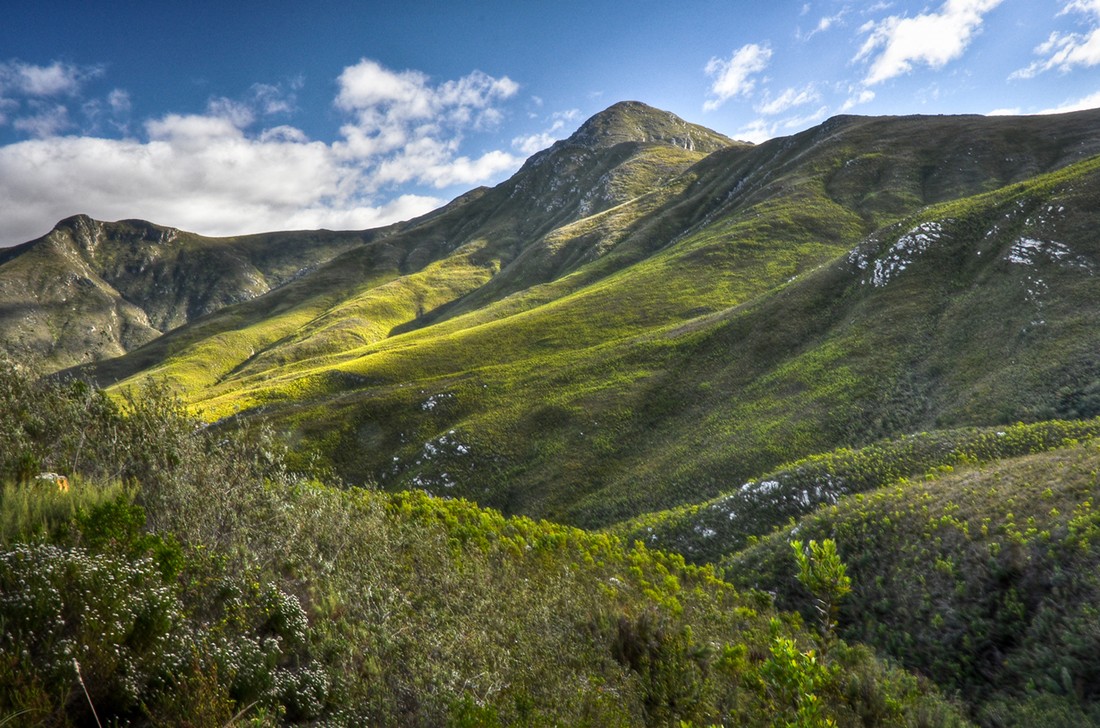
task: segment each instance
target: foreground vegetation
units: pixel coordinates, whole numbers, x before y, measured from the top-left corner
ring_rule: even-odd
[[[148,391],[120,407],[84,385],[33,382],[10,367],[0,370],[0,465],[5,479],[0,514],[0,715],[21,725],[151,724],[199,725],[306,723],[408,725],[826,725],[955,725],[960,719],[924,682],[878,661],[864,648],[825,641],[796,614],[776,612],[764,594],[735,590],[709,569],[604,535],[522,518],[509,519],[462,501],[334,488],[289,473],[265,432],[220,432],[195,423],[164,392]],[[64,471],[73,482],[66,493],[27,479],[42,468]]]
[[[984,464],[974,464],[840,499],[727,559],[726,575],[743,589],[752,586],[773,590],[780,606],[814,615],[813,599],[799,584],[787,540],[835,538],[854,587],[839,609],[840,634],[871,644],[938,683],[948,694],[963,695],[981,725],[1076,726],[1100,724],[1100,675],[1097,659],[1100,649],[1096,604],[1100,601],[1100,518],[1095,506],[1100,492],[1100,443],[1089,441],[1060,449]]]

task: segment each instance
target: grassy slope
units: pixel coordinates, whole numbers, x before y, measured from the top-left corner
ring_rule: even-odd
[[[842,609],[841,632],[848,638],[865,640],[899,659],[903,664],[931,677],[950,693],[958,690],[985,725],[1094,725],[1100,722],[1095,605],[1099,596],[1096,500],[1100,450],[1094,441],[1072,447],[989,464],[963,467],[940,477],[899,483],[870,493],[851,496],[800,520],[792,531],[801,539],[836,538],[855,588]],[[728,559],[727,576],[740,584],[775,590],[780,606],[808,608],[808,600],[793,578],[786,528]]]
[[[385,236],[386,230],[357,233],[300,232],[267,234],[229,238],[208,238],[140,221],[98,222],[83,215],[63,220],[45,237],[7,251],[0,258],[0,328],[6,332],[2,347],[7,354],[35,356],[41,369],[51,371],[90,361],[98,361],[121,355],[157,338],[162,333],[224,307],[260,296],[341,253],[370,239]]]
[[[904,218],[921,205],[1025,179],[1037,171],[1059,167],[1097,148],[1090,115],[1054,119],[837,119],[791,139],[715,152],[663,189],[584,217],[584,187],[523,227],[506,201],[535,188],[539,205],[559,179],[590,179],[583,146],[529,163],[526,174],[480,198],[495,211],[475,228],[499,232],[439,262],[435,269],[333,305],[297,336],[269,335],[267,349],[248,362],[253,346],[240,344],[225,365],[208,368],[201,338],[165,359],[157,370],[188,384],[217,384],[192,395],[211,417],[260,408],[348,478],[462,495],[505,509],[593,525],[708,497],[795,457],[924,427],[1009,421],[1057,413],[1060,389],[1089,390],[1090,314],[1078,304],[1094,296],[1087,268],[1056,260],[1050,247],[1028,266],[1007,263],[1012,244],[1030,234],[1060,241],[1088,261],[1093,254],[1087,233],[1094,180],[1089,167]],[[905,232],[927,221],[945,224],[943,239],[882,289],[868,282],[876,260],[885,265]],[[411,290],[422,286],[454,300],[420,316]],[[1028,275],[1041,271],[1046,289],[1029,294]],[[362,332],[381,333],[392,320],[393,335],[370,343]],[[466,262],[476,259],[497,275],[488,280]],[[1048,323],[1028,327],[1040,303]],[[837,257],[864,241],[861,254]]]

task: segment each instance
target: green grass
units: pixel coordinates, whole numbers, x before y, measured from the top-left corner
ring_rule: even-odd
[[[74,441],[90,453],[71,471],[74,487],[64,498],[24,488],[0,490],[0,624],[0,713],[48,719],[63,726],[88,724],[91,704],[104,723],[225,724],[244,718],[254,725],[334,724],[654,726],[728,724],[762,726],[811,714],[839,725],[962,725],[957,712],[919,679],[878,661],[860,645],[830,644],[827,656],[797,615],[776,612],[765,595],[734,590],[709,567],[690,567],[682,558],[559,524],[505,516],[463,500],[333,487],[289,474],[266,432],[221,432],[198,426],[164,390],[148,392],[122,412],[94,391],[28,379],[10,367],[0,369],[0,452],[43,452]],[[119,467],[128,489],[105,486],[98,476],[107,467]],[[49,419],[53,432],[34,426]]]
[[[921,430],[1089,415],[1100,378],[1088,352],[1095,350],[1097,296],[1089,270],[1044,256],[1029,267],[1006,260],[1015,241],[1028,236],[1060,241],[1084,260],[1100,260],[1089,225],[1096,189],[1096,162],[1066,167],[1090,133],[1075,116],[1053,137],[1038,122],[967,119],[841,119],[802,134],[756,147],[730,146],[709,155],[657,190],[624,199],[689,161],[687,153],[653,143],[620,145],[599,151],[565,144],[531,162],[514,180],[403,230],[252,303],[230,308],[151,347],[121,360],[130,383],[151,372],[176,383],[209,420],[241,413],[277,423],[305,460],[328,462],[349,482],[430,489],[503,509],[599,527],[654,510],[703,501],[793,459]],[[933,222],[943,234],[880,287],[873,286],[874,266],[897,262],[893,246],[909,231]],[[939,155],[982,148],[956,172],[933,165]],[[638,183],[604,197],[608,178]],[[461,443],[462,452],[438,448],[440,437]],[[1016,145],[1011,164],[998,154]]]

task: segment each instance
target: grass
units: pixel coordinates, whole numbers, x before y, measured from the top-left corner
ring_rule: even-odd
[[[0,486],[0,544],[37,539],[47,539],[68,527],[71,521],[79,515],[128,494],[128,489],[119,484],[87,486],[79,480],[75,480],[68,491],[59,491],[54,487],[39,483],[20,485],[9,483]]]
[[[789,721],[807,710],[842,725],[891,725],[925,716],[934,725],[959,725],[957,712],[919,680],[882,663],[861,647],[833,643],[828,656],[816,654],[817,640],[796,615],[775,612],[764,595],[734,590],[709,567],[691,567],[680,557],[559,524],[505,516],[463,500],[335,487],[289,473],[266,433],[203,428],[161,389],[133,401],[124,413],[87,388],[30,380],[12,367],[0,369],[2,451],[46,452],[58,443],[78,444],[89,453],[71,473],[75,486],[64,498],[79,505],[73,514],[47,492],[8,488],[0,493],[0,523],[18,525],[0,534],[0,712],[40,711],[56,725],[88,725],[93,707],[103,723],[227,724],[241,717],[256,725],[312,724],[637,725],[706,724],[770,725],[775,715]],[[123,491],[103,483],[97,474],[117,468],[130,486]],[[34,425],[47,418],[55,425],[51,432]]]
[[[710,154],[664,186],[632,199],[629,185],[604,198],[606,179],[637,180],[639,191],[689,159],[669,146],[628,144],[601,151],[565,145],[532,161],[514,180],[380,241],[263,298],[212,316],[207,334],[192,326],[150,348],[150,364],[130,367],[135,382],[150,371],[177,383],[205,417],[256,416],[279,424],[306,460],[329,462],[350,482],[445,492],[504,509],[601,527],[645,512],[703,501],[796,458],[920,430],[1038,420],[1088,411],[1094,379],[1095,292],[1088,270],[1045,257],[1029,267],[1007,261],[1012,245],[1026,235],[1060,240],[1086,261],[1096,258],[1088,221],[1096,186],[1095,161],[1032,178],[1035,170],[1060,167],[1087,148],[1088,131],[1074,116],[1054,139],[1031,121],[959,119],[845,119],[758,147],[731,146]],[[872,285],[873,270],[897,259],[896,243],[908,232],[932,223],[940,226],[936,244],[908,259],[883,288]],[[947,147],[963,154],[981,148],[956,176],[931,164]],[[1050,231],[1038,224],[1038,210],[1068,209]],[[454,430],[465,452],[446,454],[434,444]],[[1012,163],[999,156],[1011,138],[1018,148]],[[603,200],[586,213],[584,200]]]

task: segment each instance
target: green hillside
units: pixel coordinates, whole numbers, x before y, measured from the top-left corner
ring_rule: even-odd
[[[1097,520],[1095,509],[1100,448],[1092,441],[1072,447],[989,464],[958,468],[940,477],[906,481],[868,493],[846,497],[779,531],[726,561],[726,576],[736,583],[775,591],[779,606],[811,611],[808,597],[795,580],[788,539],[835,538],[854,587],[841,609],[840,632],[848,639],[870,643],[937,683],[948,693],[963,696],[982,725],[1073,726],[1100,724],[1097,666]]]
[[[775,530],[851,494],[868,493],[897,483],[938,476],[955,468],[1043,452],[1096,437],[1100,432],[1100,418],[1087,420],[1048,421],[991,428],[968,428],[918,433],[876,443],[857,450],[845,449],[813,455],[742,483],[738,488],[708,501],[646,514],[614,525],[610,530],[628,542],[639,540],[654,548],[676,552],[696,564],[716,563]]]
[[[710,155],[675,145],[676,133],[639,135],[639,117],[661,130],[668,115],[635,104],[615,106],[531,161],[510,182],[479,192],[377,244],[357,248],[283,288],[180,329],[139,351],[91,370],[101,383],[135,382],[151,374],[176,384],[207,418],[260,415],[288,433],[301,457],[322,459],[347,480],[465,497],[505,510],[589,526],[604,525],[652,510],[705,500],[795,458],[931,427],[996,424],[1074,415],[1095,380],[1093,326],[1095,240],[1091,234],[1098,138],[1092,112],[1050,118],[916,117],[891,119],[840,117],[802,134],[752,147],[714,140]],[[664,159],[665,183],[654,187],[652,159]]]
[[[374,231],[281,233],[214,240],[141,222],[62,221],[50,236],[0,253],[0,324],[6,347],[26,363],[0,374],[0,595],[0,626],[0,669],[0,708],[11,714],[48,713],[56,725],[87,724],[93,704],[123,722],[175,723],[193,705],[210,707],[194,724],[229,725],[238,712],[259,723],[445,725],[965,725],[937,689],[980,725],[1098,725],[1092,508],[1100,465],[1100,283],[1100,111],[1038,117],[837,117],[795,136],[748,146],[634,101],[598,114],[495,188],[477,188],[427,216]],[[799,567],[790,540],[837,543],[852,586],[826,595],[814,568],[843,575],[824,550]],[[71,476],[71,493],[44,493],[33,476],[47,469]],[[93,633],[78,595],[120,625],[104,638]],[[55,377],[29,377],[78,363]]]
[[[224,307],[260,296],[311,270],[341,252],[376,237],[385,237],[385,230],[362,233],[281,233],[214,239],[135,220],[106,224],[81,215],[61,221],[46,237],[0,252],[0,351],[12,356],[33,357],[42,371],[52,371],[82,363],[116,357],[153,340],[163,333]]]

